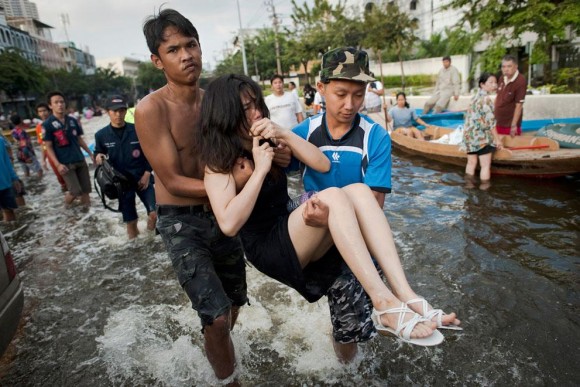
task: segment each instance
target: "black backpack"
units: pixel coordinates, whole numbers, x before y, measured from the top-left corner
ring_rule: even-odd
[[[124,191],[130,186],[129,181],[123,174],[114,169],[110,163],[104,158],[102,164],[97,166],[94,173],[94,183],[95,189],[99,197],[100,197],[105,208],[115,212],[121,212],[122,200],[120,200]],[[107,205],[106,198],[113,200],[117,199],[119,202],[118,208],[115,209]]]

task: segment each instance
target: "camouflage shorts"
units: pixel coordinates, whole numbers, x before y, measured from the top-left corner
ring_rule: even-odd
[[[220,230],[212,212],[204,212],[196,214],[158,215],[157,229],[161,235],[170,257],[179,282],[191,300],[192,306],[197,312],[202,322],[202,326],[211,325],[216,317],[220,316],[230,309],[232,305],[241,306],[247,303],[247,290],[244,255],[239,239],[226,237]]]
[[[352,272],[347,268],[343,274],[337,278],[327,293],[330,310],[331,320],[333,327],[333,336],[336,341],[341,343],[364,342],[369,340],[377,335],[371,316],[373,307],[370,298],[366,293]]]

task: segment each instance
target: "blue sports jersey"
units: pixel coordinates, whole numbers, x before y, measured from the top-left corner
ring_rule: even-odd
[[[343,187],[355,183],[365,183],[374,191],[386,193],[391,192],[391,140],[386,130],[366,116],[357,114],[352,127],[341,139],[333,140],[326,126],[326,114],[311,117],[294,127],[293,132],[315,145],[331,160],[331,170],[326,173],[320,173],[306,166],[302,166],[303,183],[306,191],[319,191],[329,187]],[[299,163],[294,159],[289,169],[298,169]]]

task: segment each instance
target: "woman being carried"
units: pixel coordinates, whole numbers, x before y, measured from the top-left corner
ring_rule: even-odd
[[[420,345],[438,345],[444,338],[436,328],[456,328],[459,323],[454,313],[448,315],[438,310],[432,310],[426,301],[418,297],[408,284],[397,253],[388,222],[368,186],[360,183],[341,188],[330,188],[320,192],[292,212],[287,209],[288,198],[286,177],[283,171],[272,165],[273,152],[272,141],[284,143],[291,148],[294,156],[312,168],[326,172],[330,167],[330,160],[313,145],[287,130],[282,129],[267,118],[268,114],[259,86],[246,76],[228,75],[217,79],[208,86],[202,104],[201,143],[200,156],[206,165],[204,183],[214,213],[222,231],[227,235],[240,234],[247,258],[259,270],[271,277],[294,288],[303,295],[308,294],[304,273],[312,268],[334,244],[371,299],[374,308],[373,319],[377,331],[391,333],[408,342]],[[319,201],[328,206],[328,227],[312,227],[305,225],[301,213],[309,201]],[[371,254],[377,260],[393,291],[389,290],[380,277],[371,259]],[[233,177],[244,170],[249,177],[243,186]],[[340,266],[340,261],[333,261],[333,265]],[[250,157],[252,162],[239,157]]]
[[[396,131],[420,140],[425,140],[422,132],[413,126],[413,120],[426,127],[430,126],[420,118],[418,116],[414,110],[410,109],[409,103],[407,102],[405,92],[399,92],[396,96],[397,105],[390,108],[387,115],[387,122],[393,122],[393,131]]]

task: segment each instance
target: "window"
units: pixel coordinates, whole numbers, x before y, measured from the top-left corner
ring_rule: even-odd
[[[417,6],[417,2],[416,0],[412,0],[410,3],[410,10],[414,11],[415,9],[416,11]]]

